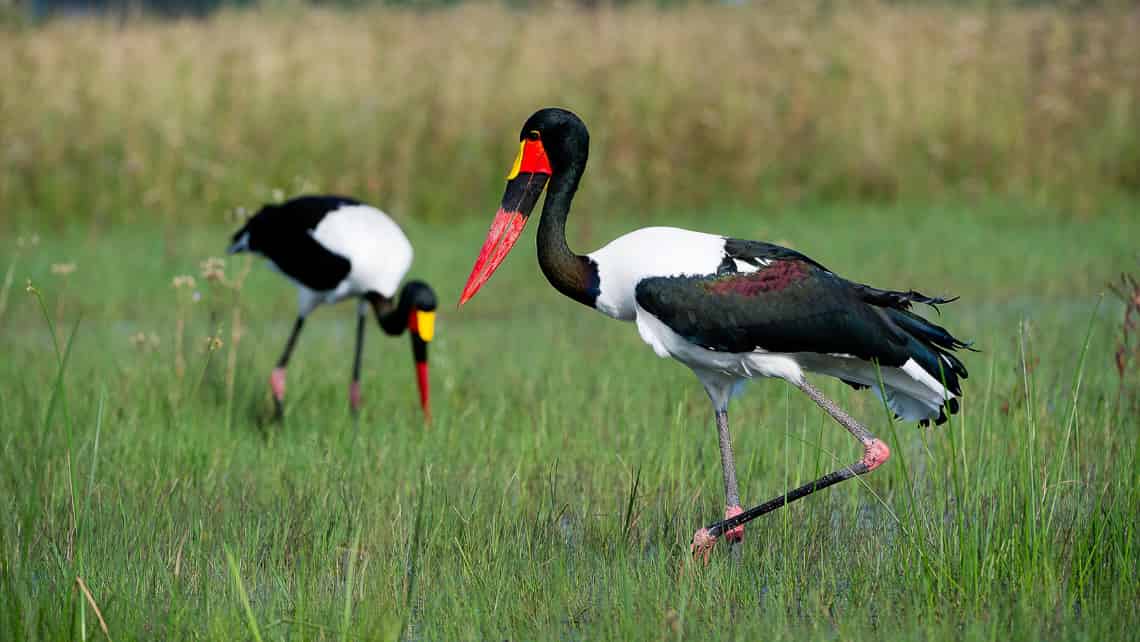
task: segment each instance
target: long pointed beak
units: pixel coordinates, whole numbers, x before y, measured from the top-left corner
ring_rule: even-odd
[[[427,351],[427,342],[416,333],[412,331],[411,336],[412,347],[415,364],[417,381],[420,403],[426,419],[430,420],[431,416],[430,407],[430,386]]]
[[[233,241],[227,249],[227,254],[231,255],[243,252],[249,250],[249,233],[245,232],[233,240]]]
[[[417,381],[421,406],[426,419],[430,421],[431,417],[430,402],[430,389],[428,363],[425,361],[416,363]]]
[[[552,173],[550,165],[541,142],[537,140],[524,140],[520,145],[520,151],[509,176],[502,201],[461,295],[458,306],[462,306],[467,301],[487,282],[504,260],[519,238]]]
[[[409,321],[409,328],[415,365],[420,402],[426,419],[430,421],[431,417],[430,406],[430,388],[428,364],[428,345],[434,337],[435,315],[434,311],[412,310]]]

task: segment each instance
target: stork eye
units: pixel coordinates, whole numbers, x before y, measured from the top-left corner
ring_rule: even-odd
[[[526,135],[527,140],[536,141],[541,138],[540,132],[536,130],[530,130]]]

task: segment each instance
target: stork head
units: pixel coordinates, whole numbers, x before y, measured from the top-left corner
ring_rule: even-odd
[[[257,213],[246,220],[242,227],[233,234],[230,245],[227,249],[227,254],[235,254],[243,252],[255,252],[259,250],[259,243],[266,234],[272,234],[273,230],[266,230],[265,221],[267,217],[263,216],[259,217],[258,214],[276,209],[275,205],[269,204],[261,208]]]
[[[410,335],[420,400],[425,417],[430,418],[430,391],[428,371],[428,344],[434,339],[435,319],[435,312],[437,308],[437,298],[432,288],[422,281],[410,281],[403,288],[400,308],[405,308],[404,302],[406,299],[407,319],[407,328]]]
[[[421,281],[415,280],[406,283],[402,289],[396,302],[375,292],[366,293],[365,298],[372,306],[382,330],[389,335],[399,335],[407,331],[410,336],[421,405],[426,417],[430,418],[430,393],[428,363],[428,346],[435,337],[435,314],[438,304],[436,294],[430,286]]]
[[[584,166],[588,152],[588,135],[585,125],[574,113],[558,108],[547,108],[535,112],[524,124],[519,135],[519,152],[507,176],[506,188],[499,208],[459,300],[459,306],[471,298],[489,279],[516,243],[551,176],[568,171],[576,164]],[[576,177],[581,175],[579,171],[568,174]],[[571,191],[577,186],[569,185]]]

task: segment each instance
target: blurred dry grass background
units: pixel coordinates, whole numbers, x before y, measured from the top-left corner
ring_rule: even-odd
[[[592,160],[582,199],[592,208],[699,207],[722,203],[769,204],[793,200],[891,200],[993,195],[1032,199],[1093,216],[1100,204],[1140,189],[1140,10],[974,9],[857,4],[769,3],[755,7],[517,11],[479,3],[431,13],[379,8],[348,12],[296,9],[222,13],[203,21],[159,22],[59,21],[39,30],[11,30],[0,37],[0,231],[88,222],[218,220],[225,210],[308,189],[342,192],[371,200],[399,215],[443,221],[492,209],[514,152],[517,127],[537,107],[555,103],[578,111],[592,128]]]

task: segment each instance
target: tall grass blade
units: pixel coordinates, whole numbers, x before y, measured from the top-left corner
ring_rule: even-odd
[[[13,255],[5,274],[2,285],[0,285],[0,321],[3,321],[8,305],[9,295],[14,278],[14,272],[19,256],[19,252],[13,253]]]
[[[108,627],[100,609],[93,596],[90,590],[81,576],[76,576],[76,581],[77,585],[82,592],[87,602],[96,616],[101,630],[107,639],[111,640]],[[86,632],[84,628],[83,633],[83,638],[86,639]]]
[[[406,563],[407,572],[405,580],[404,615],[396,640],[403,640],[408,633],[414,608],[413,600],[414,598],[422,536],[424,508],[427,502],[428,487],[426,477],[426,468],[421,465],[420,484],[420,492],[417,501],[416,514],[412,532],[409,539],[408,556]]]
[[[360,540],[360,530],[357,529],[348,552],[348,559],[344,591],[345,593],[340,634],[340,641],[344,642],[348,639],[352,613],[353,595],[355,587],[355,575],[357,559],[360,554],[359,546]]]
[[[230,551],[228,546],[224,546],[224,553],[239,596],[240,601],[246,616],[248,630],[250,634],[256,642],[263,642],[256,618],[252,610],[250,602],[242,580],[239,567]]]
[[[1070,400],[1071,406],[1067,421],[1065,436],[1060,448],[1060,455],[1057,462],[1056,479],[1056,485],[1061,483],[1070,444],[1074,435],[1076,435],[1076,441],[1074,457],[1078,457],[1080,448],[1078,411],[1085,366],[1094,330],[1094,325],[1104,298],[1102,294],[1098,299],[1090,316],[1078,360],[1071,387]],[[1045,522],[1045,531],[1051,530],[1060,494],[1055,492],[1049,512]]]
[[[623,520],[622,540],[628,543],[634,522],[634,508],[636,501],[640,484],[641,472],[640,464],[637,469],[629,492]]]

